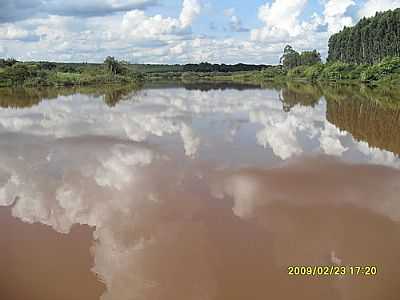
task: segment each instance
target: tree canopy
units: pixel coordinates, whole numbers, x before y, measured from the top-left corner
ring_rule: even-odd
[[[400,8],[394,10],[390,10],[385,12],[377,13],[374,17],[361,19],[355,27],[346,27],[341,31],[331,36],[329,40],[329,50],[328,61],[339,61],[356,64],[374,64],[379,62],[384,58],[390,56],[400,56]]]
[[[288,45],[284,48],[284,52],[283,55],[280,60],[281,64],[282,63],[285,68],[291,69],[298,66],[307,65],[313,65],[319,63],[321,63],[321,57],[320,53],[315,50],[311,51],[305,51],[301,53],[298,52],[293,49],[292,46]]]

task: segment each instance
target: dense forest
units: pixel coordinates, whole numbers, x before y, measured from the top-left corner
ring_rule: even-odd
[[[361,19],[355,27],[346,27],[341,31],[331,36],[329,43],[329,51],[328,62],[339,61],[354,64],[374,64],[379,62],[384,58],[390,56],[400,56],[400,8],[394,10],[390,10],[385,12],[377,13],[374,17]]]

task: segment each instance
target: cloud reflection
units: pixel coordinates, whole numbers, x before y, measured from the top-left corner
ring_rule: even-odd
[[[369,148],[365,142],[356,142],[348,132],[340,131],[325,119],[325,104],[323,100],[313,108],[297,104],[285,113],[277,93],[269,90],[215,91],[202,92],[179,89],[153,89],[135,95],[137,101],[119,103],[111,108],[97,97],[77,95],[42,102],[32,108],[0,110],[0,206],[12,206],[12,215],[25,222],[46,224],[61,233],[68,233],[74,224],[86,224],[94,227],[93,270],[107,286],[102,300],[129,299],[244,299],[250,295],[254,299],[265,299],[265,295],[286,299],[301,294],[304,299],[314,299],[322,293],[333,296],[326,299],[375,299],[396,294],[398,287],[382,281],[371,282],[371,287],[359,284],[355,279],[318,281],[307,284],[287,278],[286,267],[290,264],[330,264],[333,256],[348,264],[379,264],[390,270],[382,276],[391,279],[400,246],[398,231],[400,219],[398,196],[400,192],[400,175],[398,170],[377,165],[399,166],[399,159],[392,152]],[[208,151],[215,152],[210,123],[221,124],[227,120],[230,126],[225,126],[221,136],[226,137],[233,127],[238,128],[230,143],[241,150],[249,146],[237,141],[251,135],[254,149],[263,147],[271,149],[278,163],[273,165],[263,162],[268,151],[258,164],[239,169],[236,164],[223,167],[202,158]],[[173,136],[182,138],[182,157],[170,150]],[[352,160],[353,164],[345,163],[337,157]],[[221,153],[218,162],[230,153]],[[357,162],[378,164],[371,167]],[[311,154],[316,157],[304,157],[300,154]],[[292,243],[296,240],[296,252]]]

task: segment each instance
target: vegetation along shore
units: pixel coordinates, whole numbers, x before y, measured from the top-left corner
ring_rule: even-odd
[[[126,83],[141,85],[144,81],[179,80],[186,82],[219,81],[230,81],[261,84],[266,81],[301,81],[320,82],[324,81],[345,82],[362,82],[372,84],[383,84],[400,85],[400,80],[400,8],[376,14],[374,17],[361,19],[355,27],[346,27],[341,31],[331,36],[329,40],[329,50],[327,60],[324,64],[317,50],[298,52],[289,45],[284,48],[280,65],[260,65],[238,64],[234,65],[203,63],[198,64],[170,65],[131,64],[119,61],[112,57],[107,57],[103,63],[96,64],[84,63],[24,62],[20,62],[14,59],[0,59],[0,86],[76,86],[103,84]]]

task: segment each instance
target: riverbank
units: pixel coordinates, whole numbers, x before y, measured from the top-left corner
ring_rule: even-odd
[[[382,62],[372,65],[358,65],[339,62],[322,64],[317,64],[309,66],[300,66],[287,70],[279,66],[268,67],[260,71],[251,71],[224,73],[219,72],[201,73],[190,72],[178,74],[169,73],[167,77],[176,78],[180,76],[182,80],[186,82],[205,81],[231,81],[241,83],[247,83],[262,84],[269,81],[277,82],[294,81],[299,81],[315,83],[322,82],[327,83],[331,82],[336,83],[358,83],[370,85],[400,85],[400,57],[386,58]],[[164,77],[160,72],[157,76],[151,75],[148,79]]]
[[[143,74],[133,71],[126,65],[122,65],[118,64],[118,73],[114,70],[110,70],[106,64],[75,64],[44,62],[19,62],[11,60],[7,60],[0,64],[0,87],[22,86],[25,87],[52,86],[56,87],[69,86],[82,86],[106,84],[135,84],[139,85],[143,83]]]
[[[280,65],[274,66],[265,66],[260,70],[223,72],[219,71],[184,71],[183,65],[165,65],[161,68],[152,67],[140,68],[141,65],[118,64],[118,72],[111,72],[106,64],[76,64],[41,62],[34,63],[30,62],[15,62],[10,65],[0,66],[0,87],[19,86],[31,87],[44,86],[80,86],[110,84],[135,84],[140,85],[146,82],[171,81],[181,81],[185,83],[231,82],[262,85],[267,82],[275,82],[298,81],[316,83],[320,82],[349,83],[359,83],[376,86],[383,85],[400,85],[400,57],[385,58],[379,63],[372,65],[358,65],[339,62],[298,66],[290,69],[285,68]]]

